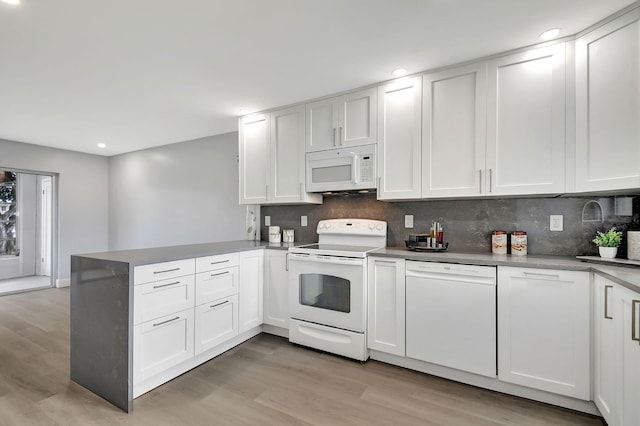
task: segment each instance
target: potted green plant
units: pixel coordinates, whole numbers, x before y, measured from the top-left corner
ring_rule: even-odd
[[[598,231],[596,237],[591,241],[598,246],[600,256],[604,258],[615,258],[617,254],[618,247],[620,246],[622,239],[622,232],[616,230],[615,226],[611,228],[611,229],[603,233],[603,232]]]

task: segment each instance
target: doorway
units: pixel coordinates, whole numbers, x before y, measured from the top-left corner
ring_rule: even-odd
[[[52,287],[53,231],[53,175],[3,169],[0,173],[0,295]]]

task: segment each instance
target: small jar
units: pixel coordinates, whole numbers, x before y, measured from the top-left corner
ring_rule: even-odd
[[[522,231],[514,231],[511,236],[511,254],[515,256],[523,256],[527,255],[527,236],[526,232]]]
[[[507,232],[499,230],[497,231],[493,231],[492,236],[492,254],[507,254]]]

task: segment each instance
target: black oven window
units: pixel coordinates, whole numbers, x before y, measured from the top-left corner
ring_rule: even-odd
[[[302,274],[300,277],[300,304],[339,312],[350,313],[350,281],[339,277],[322,274]]]

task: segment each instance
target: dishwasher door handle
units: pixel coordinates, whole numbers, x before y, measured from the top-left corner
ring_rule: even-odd
[[[407,278],[413,278],[433,280],[441,281],[458,282],[474,284],[479,284],[496,286],[496,282],[495,278],[491,277],[479,278],[475,276],[451,274],[426,273],[407,270],[406,275]]]

